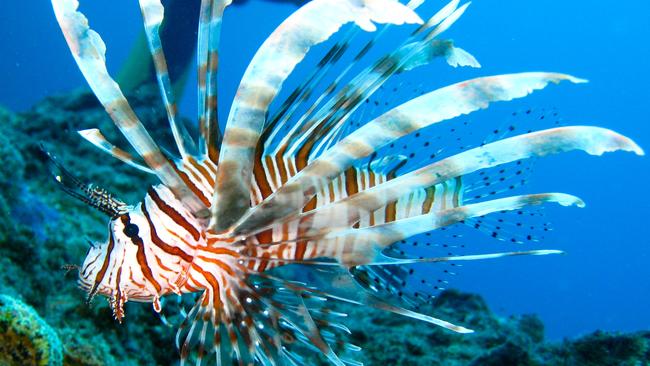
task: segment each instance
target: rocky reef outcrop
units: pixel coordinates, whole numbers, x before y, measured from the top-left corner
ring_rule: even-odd
[[[376,311],[354,308],[349,309],[351,320],[348,324],[352,332],[351,340],[365,349],[359,359],[368,365],[491,366],[535,366],[554,365],[571,366],[640,365],[650,364],[650,332],[623,334],[596,332],[577,339],[568,339],[561,342],[549,342],[545,340],[543,322],[534,315],[524,315],[501,317],[494,314],[479,295],[447,290],[441,294],[429,308],[423,308],[422,312],[459,323],[476,331],[471,334],[456,334],[435,326]]]
[[[0,365],[23,365],[60,366],[63,362],[63,349],[57,333],[37,314],[33,308],[16,299],[6,295],[0,295]]]

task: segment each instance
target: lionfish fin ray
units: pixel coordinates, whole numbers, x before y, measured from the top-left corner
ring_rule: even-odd
[[[345,333],[346,328],[333,322],[331,318],[339,315],[324,308],[320,299],[315,298],[308,289],[300,289],[294,284],[278,280],[269,283],[264,274],[259,273],[260,277],[240,283],[241,287],[226,295],[229,300],[227,309],[217,310],[212,300],[213,295],[208,291],[204,292],[181,325],[176,336],[176,343],[181,353],[181,364],[195,364],[200,365],[203,361],[216,358],[218,364],[237,364],[246,365],[258,362],[263,365],[278,365],[293,361],[304,364],[303,356],[317,350],[337,365],[346,365],[331,347],[334,343],[346,345],[347,349],[356,350],[355,346],[346,343],[334,333]]]
[[[453,10],[453,12],[440,21],[435,27],[431,29],[429,33],[425,37],[425,39],[431,40],[447,30],[462,16],[468,7],[472,3],[470,1]]]
[[[480,64],[473,55],[462,49],[455,46],[453,41],[449,40],[435,40],[429,41],[425,40],[408,44],[398,50],[398,53],[407,55],[410,54],[410,57],[403,57],[407,60],[398,70],[399,73],[405,72],[430,63],[437,58],[443,57],[450,66],[455,67],[459,66],[464,67],[466,66],[476,68],[480,68]]]
[[[581,80],[568,75],[552,73],[521,73],[479,78],[451,85],[420,96],[387,112],[356,130],[318,158],[313,161],[260,204],[248,211],[233,227],[234,234],[242,234],[279,221],[293,214],[297,214],[319,189],[344,171],[356,161],[368,156],[382,147],[410,133],[431,125],[482,109],[486,108],[490,102],[505,101],[526,96],[535,90],[542,89],[551,82],[558,83],[563,80],[581,83]]]
[[[155,174],[155,172],[136,160],[132,155],[111,143],[104,136],[99,129],[88,129],[77,131],[79,135],[102,151],[107,153],[117,159],[143,172],[151,174]]]
[[[470,218],[486,215],[496,212],[514,210],[529,206],[552,202],[565,206],[571,206],[584,207],[584,201],[574,196],[562,193],[543,193],[514,196],[460,206],[405,218],[376,225],[360,228],[341,228],[334,226],[328,229],[322,229],[296,239],[278,241],[271,244],[276,245],[297,240],[304,241],[311,241],[316,248],[317,257],[333,258],[347,266],[363,265],[374,261],[379,256],[382,250],[395,243],[413,236],[459,223]]]
[[[373,33],[373,36],[354,58],[324,90],[314,103],[310,102],[306,112],[295,122],[289,123],[298,107],[306,102],[313,93],[313,85],[322,78],[327,71],[350,47],[350,41],[359,33],[357,28],[351,28],[340,41],[330,48],[309,77],[290,94],[266,125],[256,149],[255,180],[269,182],[273,178],[275,187],[283,184],[310,162],[350,132],[343,133],[350,115],[365,100],[394,73],[409,70],[426,64],[439,57],[445,57],[451,66],[479,66],[477,61],[469,53],[454,47],[451,41],[419,41],[404,45],[390,55],[367,68],[351,81],[343,84],[343,79],[349,72],[368,52],[391,25],[387,24],[381,31]],[[283,171],[279,178],[266,176],[264,162],[277,163],[277,168]],[[265,189],[260,192],[263,199],[269,196],[274,190],[271,184],[265,184]],[[390,72],[385,72],[391,62],[398,66],[404,64],[403,69],[397,68]],[[421,3],[414,1],[406,5],[412,9],[417,8]],[[446,17],[454,11],[438,13]],[[428,22],[429,26],[436,25],[438,21]],[[426,25],[420,31],[427,29]]]
[[[161,181],[165,185],[195,213],[205,212],[206,208],[198,197],[192,193],[182,180],[154,141],[129,105],[118,85],[109,75],[106,67],[105,56],[106,47],[99,34],[89,28],[87,19],[78,9],[79,2],[75,0],[52,0],[52,5],[57,19],[72,53],[87,82],[116,125],[132,146]]]
[[[412,10],[397,2],[388,0],[370,0],[359,4],[355,4],[342,0],[316,0],[306,4],[283,22],[264,43],[255,55],[243,77],[229,115],[219,162],[223,168],[219,170],[213,199],[211,229],[217,232],[226,230],[249,209],[251,176],[253,168],[253,156],[264,125],[269,105],[275,98],[284,81],[306,54],[311,47],[325,41],[343,25],[349,22],[354,22],[364,30],[375,30],[372,22],[401,24],[406,23],[420,23],[421,19]]]
[[[417,190],[443,183],[455,177],[460,177],[484,169],[523,159],[561,153],[576,150],[582,150],[593,155],[597,155],[618,150],[631,151],[641,155],[642,150],[631,140],[613,131],[598,127],[580,126],[570,126],[538,131],[501,140],[454,155],[355,194],[309,212],[299,214],[296,219],[301,225],[301,229],[306,234],[318,232],[323,229],[342,228],[349,227],[360,219]]]
[[[549,249],[543,249],[541,250],[519,251],[492,253],[472,255],[449,256],[443,257],[415,258],[400,258],[385,256],[380,260],[365,265],[368,266],[382,266],[399,265],[419,263],[459,262],[466,261],[471,261],[495,259],[513,256],[539,256],[559,254],[564,254],[564,251]]]
[[[480,66],[474,57],[465,51],[454,47],[452,41],[442,41],[427,39],[404,44],[388,55],[381,58],[361,72],[337,92],[338,87],[344,77],[358,60],[373,46],[387,28],[383,28],[362,50],[355,58],[325,90],[321,95],[283,138],[277,145],[274,154],[282,153],[286,157],[296,159],[297,170],[300,170],[320,152],[316,147],[325,143],[329,143],[335,136],[339,135],[346,122],[353,113],[365,100],[372,95],[394,74],[410,70],[428,64],[438,57],[444,57],[451,66],[469,66],[476,67]]]
[[[199,143],[202,154],[209,157],[216,164],[219,157],[219,151],[222,138],[218,120],[218,101],[217,74],[219,62],[219,49],[221,28],[224,10],[230,4],[232,0],[201,0],[197,45],[198,87]]]
[[[329,307],[330,303],[322,293],[314,288],[306,286],[301,282],[285,278],[280,270],[280,274],[258,273],[254,277],[253,282],[257,292],[251,296],[255,301],[248,301],[249,306],[257,302],[277,317],[275,335],[277,335],[278,348],[283,357],[283,361],[291,361],[300,364],[312,364],[304,357],[313,352],[318,352],[335,365],[356,365],[356,361],[345,357],[348,352],[355,352],[360,350],[359,346],[349,343],[350,330],[338,322],[348,315],[336,311]],[[259,328],[266,330],[267,326]]]
[[[153,62],[162,100],[166,110],[172,134],[178,150],[182,158],[195,153],[195,148],[194,143],[185,127],[185,125],[177,120],[177,107],[175,98],[169,75],[168,68],[160,37],[160,30],[164,16],[164,8],[160,0],[139,0],[140,7],[144,22],[145,32]]]
[[[286,283],[290,286],[308,291],[314,296],[318,296],[335,301],[361,306],[368,306],[381,310],[390,312],[439,326],[452,331],[460,333],[472,333],[473,331],[462,326],[456,325],[444,320],[410,310],[401,307],[387,302],[371,293],[361,286],[351,274],[347,268],[331,266],[333,267],[319,268],[318,272],[312,270],[313,274],[318,280],[318,289],[312,287],[307,284]],[[310,266],[303,266],[304,270],[309,271]]]

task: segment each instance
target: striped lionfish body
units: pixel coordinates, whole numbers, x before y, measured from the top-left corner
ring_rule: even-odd
[[[277,365],[306,363],[311,354],[321,354],[334,365],[359,364],[342,354],[359,349],[345,341],[346,327],[339,323],[344,315],[331,310],[329,303],[336,301],[375,307],[466,334],[472,330],[415,311],[416,296],[402,294],[405,268],[412,264],[477,260],[515,255],[559,254],[557,250],[537,250],[463,256],[429,257],[395,252],[394,244],[412,237],[484,216],[552,202],[567,206],[583,206],[582,200],[568,194],[550,193],[467,199],[464,179],[471,174],[532,158],[579,149],[593,155],[619,150],[644,153],[633,141],[612,131],[597,127],[571,126],[526,133],[488,143],[401,173],[410,157],[380,153],[383,147],[429,126],[487,107],[489,103],[520,98],[551,83],[584,81],[559,73],[534,72],[483,77],[433,90],[397,106],[352,130],[346,122],[361,104],[393,76],[441,58],[453,66],[480,67],[473,56],[440,37],[468,8],[454,0],[424,21],[416,12],[423,1],[412,1],[405,5],[393,0],[313,0],[285,20],[260,47],[243,76],[222,135],[217,120],[217,69],[221,19],[229,0],[202,0],[197,43],[199,132],[198,144],[177,120],[176,107],[159,34],[164,12],[160,0],[140,0],[147,38],[179,158],[163,152],[142,125],[105,67],[105,44],[78,10],[77,0],[52,0],[55,14],[74,57],[93,91],[137,154],[132,155],[108,142],[98,129],[79,131],[87,141],[131,166],[156,176],[161,183],[150,188],[142,201],[131,207],[100,189],[74,180],[77,196],[110,216],[108,241],[92,246],[80,271],[80,282],[91,298],[98,293],[107,296],[118,321],[124,317],[123,305],[129,300],[153,302],[155,310],[160,312],[163,295],[196,293],[199,297],[176,334],[182,362]],[[351,40],[363,31],[374,32],[378,25],[416,25],[406,41],[353,77],[344,78],[351,68],[345,68],[314,102],[307,102],[324,75],[350,50]],[[354,24],[320,61],[317,68],[276,108],[270,108],[284,82],[312,47],[325,41],[347,23]],[[379,31],[354,57],[354,63],[368,56],[385,31]],[[402,298],[400,303],[392,301],[381,288]]]

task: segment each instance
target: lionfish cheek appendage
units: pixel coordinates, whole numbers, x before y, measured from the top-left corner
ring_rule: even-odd
[[[153,308],[156,313],[161,313],[162,309],[160,298],[158,296],[154,296],[152,303]]]

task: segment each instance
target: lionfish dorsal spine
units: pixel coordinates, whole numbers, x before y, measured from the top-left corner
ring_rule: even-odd
[[[109,142],[99,129],[94,128],[92,129],[81,130],[77,131],[79,135],[99,149],[105,152],[128,165],[148,174],[155,174],[155,172],[149,168],[143,165],[143,163],[139,161],[129,153]]]
[[[256,53],[242,79],[235,99],[231,107],[220,155],[219,165],[228,169],[219,169],[212,208],[212,221],[209,228],[218,232],[226,230],[249,209],[250,186],[252,177],[254,153],[263,129],[268,108],[281,88],[283,82],[303,58],[311,47],[325,41],[343,25],[349,22],[354,22],[366,30],[375,31],[372,21],[397,24],[410,23],[419,23],[423,21],[410,9],[392,0],[370,0],[363,4],[357,5],[344,0],[316,0],[308,3],[290,16],[273,32]]]
[[[200,10],[197,43],[198,89],[199,146],[201,155],[209,157],[214,163],[218,162],[222,136],[219,128],[217,74],[219,62],[219,49],[222,19],[225,8],[230,5],[231,0],[202,0]]]
[[[100,36],[94,31],[89,28],[87,20],[83,14],[77,11],[79,3],[74,0],[52,0],[54,11],[70,49],[81,71],[89,85],[116,125],[138,154],[142,157],[149,168],[153,170],[162,183],[171,189],[178,198],[182,200],[194,212],[202,212],[206,210],[205,205],[188,188],[173,168],[172,165],[149,134],[130,106],[116,82],[112,79],[107,70],[105,62],[105,46]]]
[[[144,22],[145,33],[152,58],[162,100],[166,110],[172,134],[176,145],[182,158],[192,155],[196,150],[194,143],[185,127],[181,122],[177,120],[177,106],[170,79],[167,64],[160,37],[160,30],[164,16],[164,8],[159,0],[139,0],[140,7]]]
[[[331,145],[338,141],[333,137],[338,134],[351,114],[393,74],[425,64],[440,56],[445,56],[454,67],[459,63],[474,67],[478,66],[478,62],[470,55],[454,48],[452,42],[431,42],[431,37],[437,36],[453,24],[465,10],[469,3],[457,9],[457,3],[453,2],[431,18],[425,25],[421,27],[394,52],[382,58],[364,70],[339,91],[335,93],[339,82],[350,69],[351,64],[345,69],[298,121],[276,146],[275,153],[289,160],[283,164],[290,167],[295,163],[292,175],[304,168],[322,145]],[[387,26],[373,38],[355,58],[355,62],[373,46]],[[409,43],[413,37],[431,27],[434,27],[424,40]],[[331,97],[319,110],[314,109],[327,97]],[[449,59],[453,57],[457,57],[453,62]],[[343,45],[348,41],[345,36]]]

